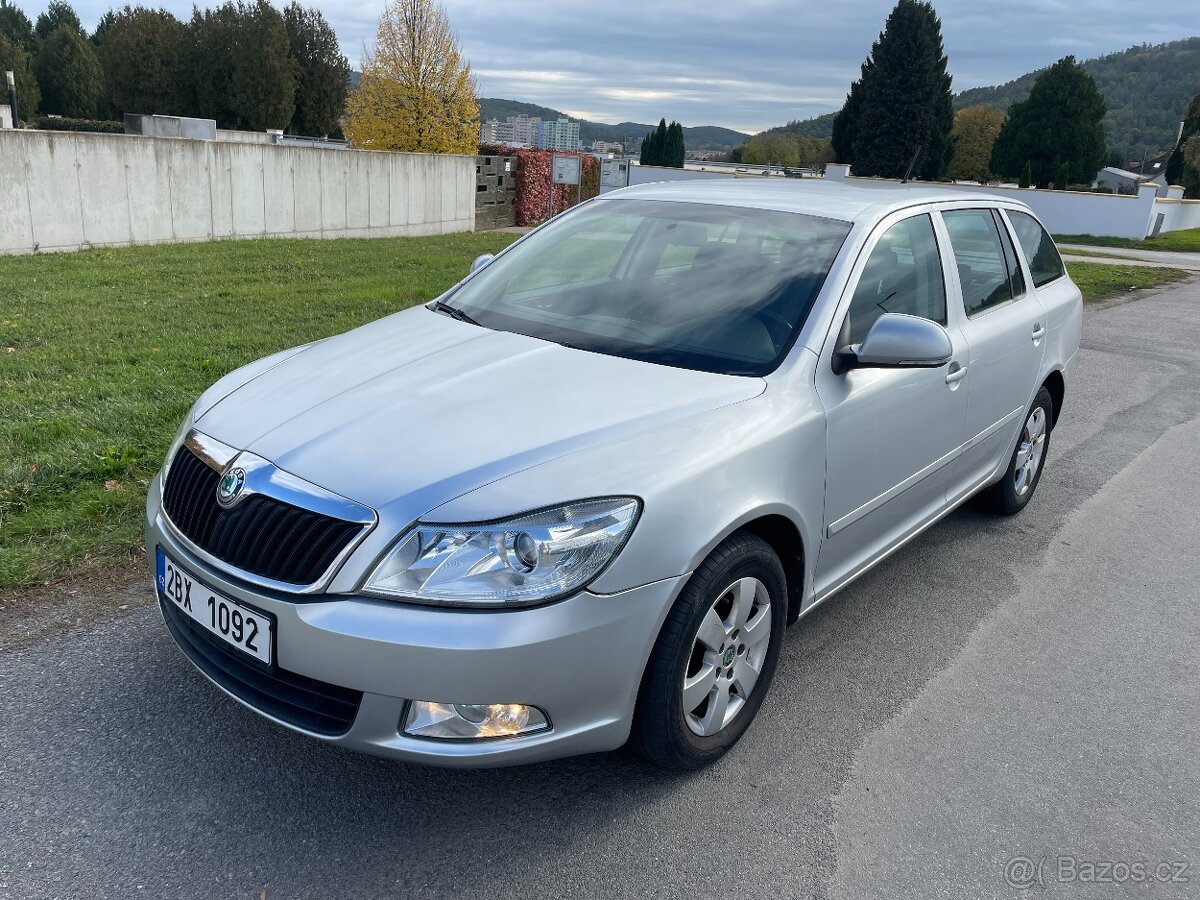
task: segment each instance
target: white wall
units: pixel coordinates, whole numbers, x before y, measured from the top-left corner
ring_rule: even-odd
[[[690,180],[701,180],[711,178],[721,178],[730,177],[734,174],[732,170],[728,172],[718,171],[701,171],[690,169],[680,169],[671,167],[644,166],[632,163],[629,167],[629,186],[667,181]],[[602,185],[600,189],[601,194],[618,188],[608,187]]]
[[[1160,213],[1164,215],[1161,233],[1172,231],[1200,228],[1200,200],[1164,199],[1160,198],[1156,202],[1153,213],[1155,217]],[[1151,229],[1154,224],[1152,218]]]
[[[1157,213],[1166,212],[1162,231],[1200,227],[1200,201],[1179,201],[1175,199],[1156,199],[1157,185],[1142,186],[1136,196],[947,183],[932,184],[916,182],[913,187],[935,187],[950,191],[983,192],[1020,201],[1030,206],[1053,234],[1084,234],[1142,239],[1150,233]],[[630,185],[652,182],[737,177],[732,171],[697,171],[655,167],[631,166]],[[870,183],[889,180],[853,177],[850,173],[850,167],[842,164],[828,164],[825,179]],[[801,190],[803,182],[789,181]]]
[[[1138,196],[991,186],[948,184],[921,185],[954,191],[982,192],[1015,200],[1026,204],[1034,211],[1052,234],[1084,234],[1142,239],[1147,235],[1152,211],[1155,205],[1156,185],[1140,188]]]
[[[473,230],[475,167],[473,157],[356,151],[332,152],[320,149],[86,133],[10,130],[0,136],[0,253],[71,250],[88,247],[254,237],[334,237],[423,235]]]

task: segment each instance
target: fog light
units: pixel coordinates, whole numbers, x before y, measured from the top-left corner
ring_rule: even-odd
[[[411,701],[403,730],[406,735],[438,739],[471,740],[524,735],[547,729],[549,725],[548,719],[539,708],[522,704],[452,704],[427,701]]]

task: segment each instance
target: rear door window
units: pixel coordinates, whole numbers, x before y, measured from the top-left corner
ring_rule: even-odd
[[[990,209],[946,210],[942,214],[949,235],[959,276],[966,315],[970,317],[1013,299],[1012,284],[996,222]]]

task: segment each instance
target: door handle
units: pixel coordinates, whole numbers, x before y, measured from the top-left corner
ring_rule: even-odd
[[[968,370],[966,366],[962,366],[956,362],[950,364],[950,368],[945,378],[946,384],[955,384],[966,376]]]
[[[1035,323],[1034,329],[1032,337],[1035,342],[1045,336],[1046,332],[1046,328],[1039,323]]]

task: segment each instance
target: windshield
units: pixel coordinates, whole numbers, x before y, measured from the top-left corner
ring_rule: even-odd
[[[795,339],[851,226],[846,222],[792,213],[713,205],[626,199],[594,201],[538,230],[465,283],[448,301],[485,327],[524,334],[581,349],[674,366],[727,374],[765,375],[777,367]]]

